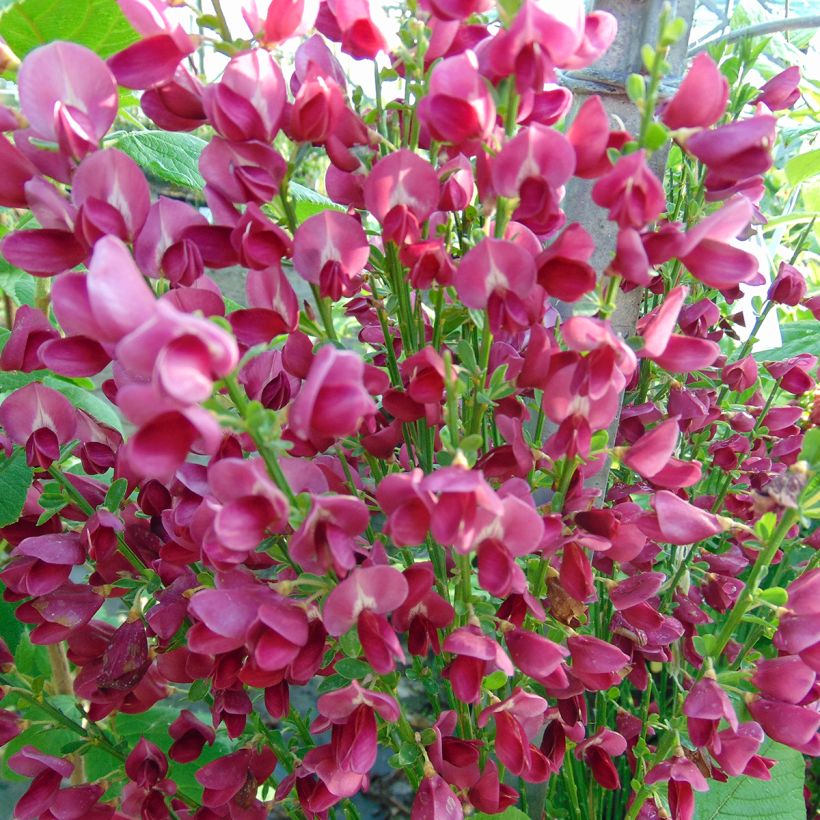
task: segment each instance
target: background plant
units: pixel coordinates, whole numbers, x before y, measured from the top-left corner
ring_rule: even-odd
[[[8,774],[27,781],[18,817],[169,817],[358,816],[380,753],[410,783],[413,818],[458,818],[466,811],[510,817],[714,817],[729,805],[752,816],[802,816],[804,761],[818,751],[818,437],[813,283],[817,243],[812,189],[820,162],[812,149],[816,96],[794,69],[760,78],[762,43],[743,41],[698,57],[671,101],[663,88],[669,52],[686,26],[666,12],[626,89],[636,108],[636,128],[609,120],[597,96],[574,107],[561,75],[594,63],[616,36],[609,15],[535,5],[437,2],[393,10],[392,31],[381,31],[361,2],[280,3],[248,8],[243,33],[232,32],[219,2],[208,12],[146,0],[91,4],[86,20],[24,0],[0,17],[19,100],[2,113],[6,332],[1,331],[3,604],[0,732]],[[619,231],[604,270],[589,264],[600,237],[564,219],[565,190],[591,198]],[[625,339],[611,327],[622,292],[640,291],[643,317]],[[770,278],[746,339],[738,312],[741,285],[761,282]],[[753,352],[769,315],[784,319],[782,349]],[[362,66],[374,74],[372,97],[361,86]],[[669,149],[664,185],[652,169]],[[736,237],[763,239],[756,257]],[[203,79],[217,54],[225,70]],[[187,33],[194,13],[202,36]]]

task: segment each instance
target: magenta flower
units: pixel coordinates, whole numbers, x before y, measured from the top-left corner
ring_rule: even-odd
[[[0,422],[10,440],[25,447],[27,464],[46,469],[60,457],[60,447],[70,441],[74,435],[76,427],[76,411],[69,401],[60,393],[49,387],[33,382],[15,391],[6,397],[0,405]]]
[[[723,531],[724,527],[720,520],[713,514],[693,505],[671,492],[663,490],[656,493],[653,502],[657,520],[658,539],[667,543],[681,545],[697,543]]]
[[[365,202],[368,210],[383,225],[383,239],[401,244],[407,239],[417,241],[420,235],[420,227],[436,207],[439,195],[439,180],[434,168],[427,161],[405,149],[400,149],[379,160],[368,175],[364,187]]]
[[[480,699],[482,679],[498,668],[510,677],[515,671],[509,658],[500,646],[476,626],[460,627],[448,635],[443,644],[444,651],[455,656],[454,660],[446,667],[443,674],[450,681],[457,699],[467,703],[478,703]]]
[[[323,611],[323,621],[330,635],[340,636],[356,624],[364,653],[368,661],[379,674],[389,674],[395,667],[394,658],[403,661],[404,655],[395,634],[383,615],[397,609],[405,600],[408,593],[408,583],[399,571],[389,566],[358,567],[346,577],[327,597]]]
[[[658,218],[666,209],[665,195],[661,183],[647,165],[645,151],[641,150],[621,157],[610,172],[600,178],[592,190],[592,199],[598,205],[609,210],[608,218],[616,223],[622,228],[632,228],[641,229]]]
[[[342,51],[357,59],[374,59],[379,52],[387,49],[387,44],[381,32],[372,20],[368,0],[327,0],[320,5],[316,28],[330,39],[341,43]]]
[[[257,789],[270,775],[276,766],[276,758],[269,748],[264,747],[258,751],[244,748],[226,756],[218,758],[202,767],[195,774],[196,780],[204,787],[201,804],[210,809],[246,813],[256,810],[255,814],[262,810],[262,805],[255,797]]]
[[[566,137],[574,148],[576,156],[575,175],[585,179],[594,179],[602,176],[613,168],[607,152],[609,148],[620,149],[630,138],[629,133],[624,131],[610,131],[608,117],[599,96],[589,96],[580,107],[566,133]]]
[[[664,781],[668,782],[668,793],[669,805],[672,815],[672,820],[691,820],[694,816],[695,801],[693,790],[704,792],[709,788],[705,778],[696,765],[685,757],[673,757],[662,762],[653,767],[646,775],[645,780],[648,785]]]
[[[479,141],[489,138],[495,125],[496,107],[486,81],[479,72],[477,59],[473,51],[469,50],[461,54],[445,58],[435,65],[430,77],[428,92],[419,104],[417,115],[435,140],[452,144],[467,153],[474,153],[473,146]]]
[[[728,775],[735,776],[746,774],[752,776],[759,776],[755,770],[753,762],[755,758],[761,759],[756,754],[764,739],[764,733],[759,724],[750,721],[739,725],[737,729],[727,728],[717,733],[717,741],[711,751],[715,759]]]
[[[369,522],[369,515],[366,505],[357,498],[342,496],[318,496],[313,498],[310,512],[299,529],[290,539],[289,549],[291,557],[306,571],[324,574],[332,567],[339,576],[345,576],[355,565],[356,536],[364,532]]]
[[[17,370],[28,372],[42,368],[44,364],[41,358],[42,347],[48,342],[59,338],[59,334],[40,310],[23,304],[16,312],[11,332],[0,354],[0,370]]]
[[[411,654],[425,657],[430,649],[436,654],[441,652],[438,630],[447,628],[454,620],[455,610],[436,590],[434,584],[435,579],[432,564],[428,562],[418,562],[404,570],[403,574],[408,585],[408,593],[403,603],[395,609],[392,618],[393,627],[399,632],[408,632],[408,648]]]
[[[781,262],[777,275],[768,292],[768,298],[777,303],[796,307],[803,299],[806,293],[807,285],[803,274],[793,266],[785,262]]]
[[[259,18],[256,5],[246,6],[243,10],[243,15],[253,35],[257,35],[261,30],[265,44],[274,45],[286,41],[292,37],[306,34],[314,25],[320,4],[318,0],[271,0],[263,21]]]
[[[20,820],[35,820],[48,811],[57,796],[62,780],[72,774],[74,767],[69,761],[41,753],[34,746],[26,745],[8,759],[8,767],[17,774],[33,779],[30,786],[23,796],[19,799],[14,809],[14,816]]]
[[[138,684],[146,673],[151,662],[149,655],[146,628],[140,619],[127,621],[118,628],[111,637],[103,655],[101,668],[97,683],[99,689],[109,689],[117,691],[129,691]]]
[[[22,596],[42,596],[54,591],[66,582],[73,567],[84,562],[86,557],[78,533],[63,533],[25,538],[12,550],[12,559],[0,574],[4,584],[13,591]]]
[[[294,235],[293,250],[293,262],[295,270],[307,281],[318,286],[322,296],[337,300],[343,296],[348,297],[355,295],[361,287],[361,273],[367,263],[370,251],[368,240],[360,222],[353,217],[331,210],[326,210],[309,218],[298,227]]]
[[[710,56],[705,52],[696,56],[690,68],[672,99],[664,105],[661,114],[662,121],[672,130],[692,128],[705,128],[717,122],[725,111],[729,93],[728,82]]]
[[[717,737],[717,728],[724,718],[735,732],[739,728],[735,711],[727,695],[714,679],[706,677],[696,683],[689,692],[684,702],[683,711],[686,716],[690,740],[698,747],[711,746]]]
[[[756,104],[761,103],[774,112],[791,108],[799,99],[801,94],[799,86],[801,78],[799,66],[790,66],[765,83],[761,88],[761,95],[755,100]]]
[[[581,681],[589,691],[599,691],[618,684],[627,671],[625,667],[629,662],[629,657],[613,645],[595,637],[584,635],[569,637],[566,643],[572,658],[572,675]]]
[[[228,140],[270,142],[279,130],[286,100],[286,86],[281,70],[271,54],[265,49],[255,49],[232,58],[218,83],[211,84],[204,90],[203,103],[207,117],[219,135]]]
[[[330,344],[321,349],[314,359],[307,377],[289,411],[289,429],[299,438],[329,445],[333,440],[355,433],[365,417],[372,415],[376,408],[364,385],[364,364],[359,356],[351,352],[338,350]]]
[[[462,805],[457,796],[443,778],[436,774],[424,777],[415,796],[411,810],[411,820],[463,820],[464,816]]]
[[[67,42],[53,42],[40,47],[29,53],[21,64],[18,77],[21,110],[28,121],[33,135],[43,140],[57,143],[61,152],[78,161],[97,148],[115,119],[118,105],[116,81],[103,61],[92,51],[78,44]]]
[[[135,29],[143,35],[142,39],[110,58],[108,64],[119,84],[128,88],[147,89],[172,79],[180,62],[196,48],[180,21],[175,23],[168,13],[168,6],[161,0],[118,0],[120,7]]]
[[[197,77],[180,64],[171,78],[143,92],[140,103],[143,113],[161,129],[169,131],[191,131],[205,124],[207,118],[202,104],[203,86]]]
[[[527,328],[535,322],[540,312],[537,295],[535,263],[531,255],[519,245],[508,240],[484,238],[464,256],[455,274],[454,283],[460,299],[466,306],[479,309],[487,309],[491,328],[495,333],[504,330],[514,332]]]
[[[168,771],[168,762],[163,752],[153,743],[142,737],[129,755],[125,762],[125,771],[129,778],[142,788],[152,788],[165,778]]]
[[[627,740],[619,733],[605,727],[598,730],[595,734],[578,744],[575,749],[575,756],[589,767],[595,779],[603,788],[611,790],[619,789],[621,784],[618,772],[612,758],[621,756],[627,750]]]
[[[492,161],[492,176],[494,188],[498,194],[509,198],[518,197],[520,202],[512,215],[513,219],[527,226],[537,234],[552,234],[560,227],[566,219],[558,206],[563,195],[563,186],[571,177],[575,167],[575,154],[567,138],[553,129],[534,123],[521,131],[505,145]]]
[[[536,257],[537,281],[549,296],[568,302],[576,301],[595,288],[597,273],[589,263],[595,249],[594,241],[587,231],[578,223],[573,223],[566,228],[549,247],[545,249]]]

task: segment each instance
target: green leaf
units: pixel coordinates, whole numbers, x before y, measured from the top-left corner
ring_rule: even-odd
[[[747,820],[804,820],[806,813],[803,791],[805,768],[803,756],[798,752],[768,739],[760,747],[759,754],[776,759],[779,763],[771,770],[772,778],[769,782],[743,776],[731,778],[725,783],[710,781],[710,790],[705,793],[698,793],[696,799],[696,820],[727,820],[731,818],[743,818]]]
[[[329,209],[344,211],[345,209],[327,197],[313,190],[295,182],[291,182],[288,186],[288,195],[293,203],[297,222],[301,223],[313,215]]]
[[[348,680],[360,679],[364,677],[372,671],[370,666],[366,663],[360,660],[352,658],[344,658],[336,663],[334,668],[337,673]]]
[[[503,813],[491,815],[479,812],[472,815],[473,820],[530,820],[530,816],[518,808],[510,806]]]
[[[56,40],[72,41],[84,45],[103,57],[107,57],[125,48],[138,40],[139,36],[122,13],[116,0],[20,0],[3,12],[0,18],[0,34],[17,56],[21,58],[39,45]]]
[[[817,322],[812,320],[804,321],[785,322],[781,324],[782,347],[754,353],[754,358],[759,361],[782,361],[796,356],[801,353],[810,353],[814,355],[820,355],[820,335]]]
[[[820,428],[813,428],[805,433],[800,454],[800,459],[808,462],[810,466],[816,469],[820,466]]]
[[[0,494],[0,526],[6,526],[17,521],[23,508],[28,490],[33,478],[33,471],[26,463],[24,449],[16,448],[10,457],[0,454],[0,486],[2,490]]]
[[[207,142],[192,134],[175,132],[145,131],[126,132],[110,143],[132,158],[143,170],[165,182],[185,188],[200,191],[204,186],[204,181],[199,172],[198,165],[200,155]]]
[[[96,419],[122,433],[123,431],[121,418],[110,402],[102,396],[55,377],[46,376],[42,379],[42,383],[58,391],[68,398],[72,405],[87,412]]]
[[[6,601],[1,596],[5,590],[6,586],[0,582],[0,637],[4,640],[12,654],[16,652],[22,636],[24,632],[24,627],[22,623],[18,621],[15,615],[17,604]]]
[[[109,487],[104,500],[103,505],[105,509],[111,512],[116,512],[119,508],[126,495],[128,488],[128,481],[124,478],[118,478]]]
[[[785,166],[785,170],[788,181],[793,186],[805,180],[820,174],[820,148],[797,155],[788,160]]]

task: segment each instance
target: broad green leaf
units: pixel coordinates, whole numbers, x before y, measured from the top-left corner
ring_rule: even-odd
[[[810,353],[814,355],[820,355],[820,337],[817,321],[804,321],[786,322],[781,324],[782,347],[775,349],[770,349],[754,354],[754,358],[759,361],[783,361],[794,357],[802,353]]]
[[[771,771],[772,779],[768,782],[744,776],[733,778],[724,783],[709,781],[710,790],[705,793],[698,793],[696,797],[696,820],[727,820],[731,818],[743,818],[747,820],[804,820],[806,813],[803,791],[805,772],[804,759],[799,752],[768,739],[762,745],[759,752],[763,756],[776,759],[778,763]]]
[[[35,284],[33,276],[0,263],[0,291],[5,292],[17,306],[24,305],[33,306],[35,301]]]
[[[298,224],[316,214],[329,209],[344,211],[345,209],[327,197],[300,184],[291,181],[288,187],[288,194],[294,204],[294,208]]]
[[[204,186],[204,181],[199,172],[198,165],[200,155],[207,142],[189,133],[167,132],[146,130],[123,133],[110,144],[128,155],[147,172],[165,182],[200,192]]]
[[[19,517],[24,505],[27,492],[33,479],[33,470],[26,464],[25,453],[22,449],[16,448],[10,457],[0,454],[0,486],[2,490],[0,494],[0,526],[6,526],[16,521]]]
[[[480,812],[475,813],[472,817],[476,820],[531,820],[529,815],[515,807],[508,807],[505,811],[499,814],[495,814],[491,815]]]
[[[790,184],[795,185],[820,174],[820,148],[797,155],[788,160],[785,166],[786,175]]]
[[[57,40],[76,42],[86,46],[105,58],[125,48],[138,40],[139,36],[122,13],[116,0],[19,0],[3,12],[0,18],[0,34],[18,57],[22,58],[30,51],[42,44]]]
[[[110,402],[102,396],[55,377],[46,376],[41,379],[43,384],[60,392],[67,397],[74,407],[84,410],[99,421],[123,433],[121,418]]]

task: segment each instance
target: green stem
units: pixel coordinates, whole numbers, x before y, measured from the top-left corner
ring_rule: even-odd
[[[56,466],[52,465],[47,472],[59,483],[66,495],[70,497],[73,503],[89,517],[94,515],[95,511],[93,507]],[[126,542],[122,533],[116,532],[118,550],[129,562],[138,573],[147,579],[152,579],[154,574]]]
[[[773,559],[789,531],[799,520],[798,510],[788,509],[784,513],[778,525],[774,531],[767,545],[759,552],[746,584],[713,643],[712,652],[712,657],[719,658],[725,649],[749,608],[766,573]],[[698,679],[702,678],[707,667],[704,663],[698,675]]]

